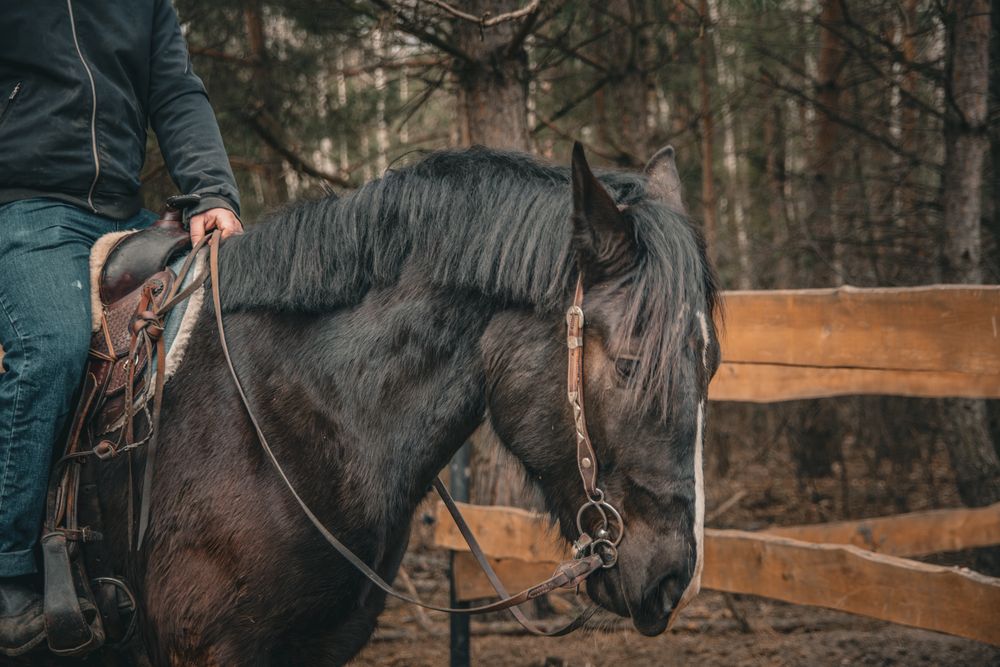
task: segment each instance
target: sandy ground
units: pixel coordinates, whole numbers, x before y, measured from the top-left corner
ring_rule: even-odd
[[[590,623],[599,627],[562,638],[538,638],[514,632],[507,622],[489,624],[495,634],[477,634],[485,626],[474,621],[471,648],[473,666],[521,665],[535,667],[597,667],[607,665],[667,666],[682,665],[728,666],[733,665],[789,666],[850,665],[963,666],[1000,665],[1000,649],[972,641],[875,621],[833,611],[795,606],[748,597],[733,600],[736,610],[751,627],[744,631],[729,609],[721,593],[705,592],[686,611],[675,629],[657,638],[646,638],[606,616]],[[431,667],[448,664],[447,622],[435,618],[430,628],[421,628],[409,610],[392,605],[375,640],[355,660],[351,666]],[[602,621],[614,627],[601,630]]]

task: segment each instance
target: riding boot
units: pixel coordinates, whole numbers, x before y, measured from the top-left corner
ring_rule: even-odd
[[[30,577],[15,577],[11,578],[0,578],[0,654],[8,656],[19,656],[31,650],[43,642],[45,638],[45,626],[41,593],[32,585]]]

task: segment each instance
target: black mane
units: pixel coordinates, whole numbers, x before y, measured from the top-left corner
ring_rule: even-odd
[[[478,291],[501,304],[526,304],[546,312],[564,308],[575,279],[575,259],[571,250],[571,196],[569,168],[546,165],[528,155],[479,148],[434,152],[412,165],[390,171],[343,198],[330,197],[293,204],[276,211],[224,248],[221,282],[225,311],[262,309],[299,312],[322,312],[359,303],[370,289],[398,283],[402,270],[420,266],[440,286]],[[646,178],[639,174],[606,171],[599,178],[633,222],[639,254],[638,268],[626,281],[625,328],[640,335],[644,371],[634,381],[648,390],[636,395],[658,395],[665,406],[669,392],[669,363],[681,339],[697,327],[695,313],[702,310],[710,317],[716,302],[716,288],[699,235],[683,216],[645,195]]]

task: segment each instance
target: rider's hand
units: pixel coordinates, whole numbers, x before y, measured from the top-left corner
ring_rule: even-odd
[[[233,212],[228,209],[219,207],[208,210],[200,214],[190,217],[190,233],[192,245],[196,244],[209,232],[215,229],[221,230],[223,239],[243,232],[243,227],[240,221]]]

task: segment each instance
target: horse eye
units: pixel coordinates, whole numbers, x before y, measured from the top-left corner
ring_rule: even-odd
[[[616,372],[623,380],[627,381],[634,377],[638,373],[639,365],[639,360],[630,358],[620,357],[615,360],[615,366]]]

